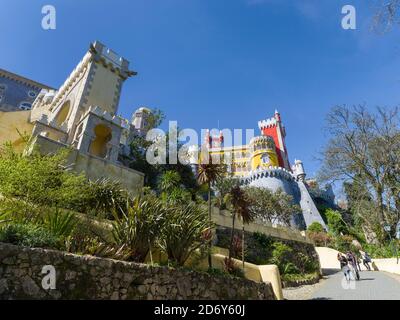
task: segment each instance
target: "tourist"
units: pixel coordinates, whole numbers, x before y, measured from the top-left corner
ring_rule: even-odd
[[[356,280],[359,280],[360,278],[357,266],[357,259],[355,255],[350,251],[349,250],[346,254],[346,258],[349,263],[350,268],[351,266],[351,271],[352,271]]]
[[[345,277],[348,282],[350,281],[350,269],[348,265],[348,262],[345,256],[344,256],[340,253],[338,253],[337,258],[340,263],[340,267],[342,271],[343,272]]]
[[[355,258],[356,264],[358,271],[362,272],[361,271],[361,267],[360,264],[361,256],[359,252],[360,251],[357,251],[354,253],[353,254]]]
[[[360,253],[362,257],[362,261],[364,266],[365,266],[368,271],[371,271],[371,268],[369,264],[371,261],[371,259],[367,252],[363,251],[360,250]]]

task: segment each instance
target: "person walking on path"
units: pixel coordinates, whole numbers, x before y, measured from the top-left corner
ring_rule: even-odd
[[[356,251],[355,253],[352,252],[353,255],[355,259],[357,268],[358,271],[361,272],[360,262],[361,256],[359,252],[360,251]]]
[[[357,266],[357,259],[354,254],[350,251],[349,250],[346,254],[346,258],[349,263],[351,267],[351,272],[352,270],[354,274],[354,278],[357,280],[361,279],[360,278]]]
[[[368,269],[366,270],[371,271],[371,268],[369,264],[371,261],[371,259],[367,252],[363,251],[360,250],[360,252],[362,259],[363,265]]]
[[[348,261],[345,256],[341,255],[343,254],[338,253],[337,258],[340,264],[340,267],[342,271],[343,272],[345,277],[348,282],[350,281],[350,269],[348,265]]]

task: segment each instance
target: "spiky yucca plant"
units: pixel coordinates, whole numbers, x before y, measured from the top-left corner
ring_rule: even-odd
[[[211,239],[208,235],[211,228],[207,217],[207,213],[204,209],[192,201],[188,204],[175,205],[174,209],[170,211],[167,217],[167,223],[165,223],[160,234],[160,239],[159,244],[162,250],[167,253],[169,260],[182,267],[186,261],[195,250],[207,246]]]
[[[56,236],[65,238],[70,236],[73,232],[77,222],[74,213],[70,212],[63,212],[57,208],[50,208],[46,213],[43,218],[43,224],[46,229]]]
[[[132,200],[127,202],[126,209],[119,214],[115,212],[114,214],[113,231],[112,230],[113,237],[117,245],[125,245],[126,248],[130,250],[129,261],[144,262],[147,255],[151,249],[155,240],[159,235],[161,229],[167,214],[167,210],[161,201],[152,196],[146,196],[144,197],[137,197]]]

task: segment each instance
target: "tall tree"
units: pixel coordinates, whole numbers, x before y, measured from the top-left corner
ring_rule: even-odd
[[[245,229],[245,224],[249,224],[254,219],[249,208],[250,204],[243,189],[236,185],[230,191],[227,196],[231,205],[232,209],[232,224],[230,244],[229,253],[229,261],[232,257],[234,240],[235,224],[236,216],[242,220],[242,259],[243,271],[244,269],[244,251]]]
[[[378,221],[379,227],[378,234],[384,234],[383,229],[384,224],[392,220],[393,210],[399,211],[397,198],[399,189],[397,179],[399,172],[399,148],[400,140],[398,108],[389,109],[377,108],[373,114],[364,106],[356,106],[351,108],[344,106],[339,106],[332,109],[327,118],[327,131],[330,135],[330,139],[323,151],[323,165],[319,176],[324,180],[337,181],[348,181],[359,186],[363,186],[372,198],[371,202],[374,206],[373,214],[374,218],[369,221]]]
[[[197,180],[200,185],[206,184],[208,188],[208,212],[210,231],[212,227],[212,211],[211,205],[212,185],[218,180],[222,178],[226,171],[225,166],[219,163],[213,164],[210,156],[208,163],[200,163],[198,169]],[[210,251],[208,255],[208,260],[209,268],[212,269],[211,248],[212,243],[210,240]]]

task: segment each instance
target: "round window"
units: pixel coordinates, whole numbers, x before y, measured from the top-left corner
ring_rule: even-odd
[[[35,91],[29,91],[28,94],[28,96],[32,98],[36,97],[36,95],[37,95]]]

